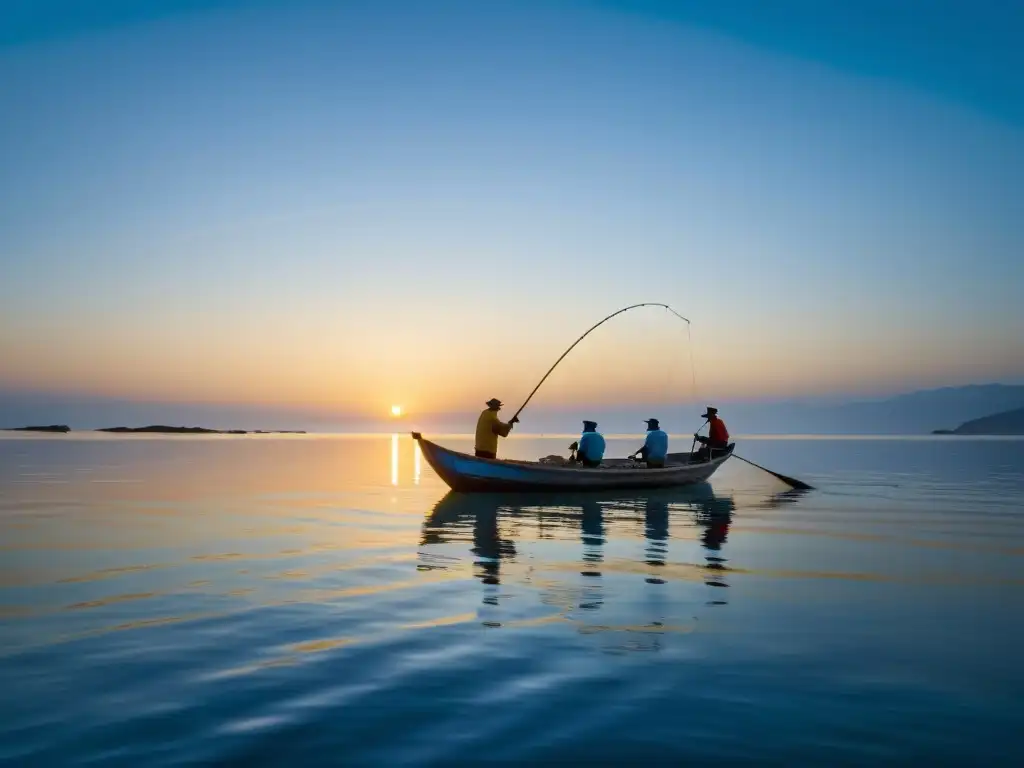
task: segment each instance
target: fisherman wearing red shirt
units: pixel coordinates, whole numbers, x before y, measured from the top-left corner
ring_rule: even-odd
[[[698,451],[698,460],[710,460],[713,451],[722,451],[729,445],[729,434],[725,422],[718,417],[718,409],[710,406],[701,417],[708,420],[709,428],[709,436],[705,437],[698,434],[694,435],[695,439],[702,444],[702,448]]]

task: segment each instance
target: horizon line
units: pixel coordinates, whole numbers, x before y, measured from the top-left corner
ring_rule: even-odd
[[[234,434],[224,432],[202,433],[112,433],[97,429],[73,429],[66,433],[25,431],[14,428],[0,428],[0,438],[9,437],[19,439],[66,439],[70,436],[94,436],[98,438],[112,440],[149,439],[284,439],[299,440],[312,437],[353,438],[378,438],[405,437],[412,439],[409,431],[348,432],[334,431],[273,432]],[[811,440],[836,439],[870,440],[875,439],[897,440],[902,439],[946,439],[959,441],[978,439],[1024,439],[1024,435],[1000,435],[929,433],[797,433],[751,433],[734,435],[732,440],[801,439]],[[541,433],[510,435],[503,439],[577,439],[581,433]],[[427,437],[432,443],[436,439],[474,439],[474,433],[452,433],[440,432]],[[644,433],[602,433],[605,438],[617,440],[640,439]],[[668,433],[669,438],[683,439],[692,437],[692,433]]]

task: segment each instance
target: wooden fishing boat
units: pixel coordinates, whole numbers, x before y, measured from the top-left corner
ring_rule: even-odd
[[[413,432],[412,437],[417,440],[425,460],[452,490],[462,492],[523,491],[580,491],[678,487],[704,482],[733,454],[733,444],[710,460],[699,461],[690,453],[669,454],[664,468],[650,468],[629,459],[605,459],[598,468],[586,468],[578,465],[566,466],[543,464],[539,462],[482,458],[445,448],[422,437],[421,433]]]

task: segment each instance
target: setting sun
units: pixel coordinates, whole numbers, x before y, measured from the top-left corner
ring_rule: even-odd
[[[391,405],[391,413],[393,417],[398,417],[402,415],[402,407],[399,405]]]

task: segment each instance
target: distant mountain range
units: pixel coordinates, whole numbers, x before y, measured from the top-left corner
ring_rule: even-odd
[[[936,433],[940,433],[960,435],[1024,435],[1024,408],[1019,408],[998,413],[965,422],[953,430],[936,430]]]
[[[885,399],[837,404],[802,404],[794,402],[764,405],[735,403],[723,415],[733,432],[753,434],[803,433],[812,434],[926,434],[941,428],[1024,407],[1024,386],[987,384],[919,391]]]

